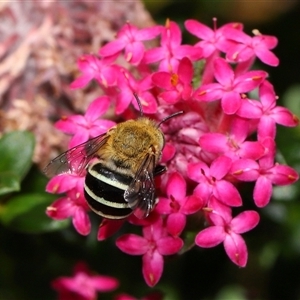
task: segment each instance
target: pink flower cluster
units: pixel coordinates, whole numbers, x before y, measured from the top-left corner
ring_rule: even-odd
[[[99,275],[90,270],[84,262],[78,262],[75,266],[73,271],[73,275],[69,277],[64,276],[54,279],[51,283],[52,288],[58,293],[57,299],[62,300],[94,300],[98,299],[98,292],[110,292],[115,290],[119,286],[119,282],[116,278],[108,276],[103,275]],[[160,291],[155,291],[140,299],[143,300],[163,300],[163,295]],[[114,297],[114,300],[137,300],[137,298],[125,293],[120,293]]]
[[[109,292],[115,290],[119,284],[118,280],[112,277],[108,276],[93,274],[83,262],[78,262],[74,268],[74,273],[72,277],[60,277],[52,281],[52,288],[58,292],[58,300],[92,300],[97,299],[97,292]]]
[[[242,182],[255,182],[253,197],[255,205],[259,208],[266,206],[270,201],[273,185],[288,185],[298,180],[298,173],[288,166],[275,162],[276,147],[275,140],[277,124],[292,127],[298,125],[298,118],[287,109],[276,105],[277,96],[266,72],[261,70],[250,70],[256,58],[269,66],[278,66],[279,60],[271,51],[277,44],[277,38],[253,30],[254,36],[250,36],[243,32],[243,26],[239,23],[230,23],[216,29],[216,19],[213,30],[196,20],[188,20],[184,23],[186,30],[200,40],[194,45],[183,45],[181,28],[174,22],[167,20],[165,26],[155,26],[141,30],[127,22],[116,36],[116,40],[108,43],[100,49],[98,55],[86,55],[77,60],[81,75],[72,83],[71,88],[83,88],[93,80],[101,87],[105,95],[92,102],[85,115],[64,117],[55,125],[58,129],[73,136],[70,142],[70,148],[108,130],[116,123],[100,118],[113,106],[116,115],[122,115],[125,120],[139,115],[138,106],[134,98],[134,93],[139,97],[145,114],[158,121],[180,110],[184,110],[184,114],[161,125],[166,141],[161,162],[169,169],[157,182],[158,205],[146,220],[138,220],[132,216],[128,219],[131,223],[142,226],[142,235],[126,234],[117,239],[116,246],[129,255],[141,255],[143,262],[143,275],[147,284],[152,287],[158,282],[163,272],[164,256],[178,253],[184,245],[184,233],[189,215],[198,220],[204,215],[208,228],[196,228],[195,245],[206,248],[223,243],[226,253],[235,264],[241,267],[246,266],[248,253],[242,234],[254,228],[259,222],[259,213],[253,210],[244,211],[234,216],[233,209],[244,205],[239,189]],[[83,196],[84,176],[66,173],[55,177],[48,182],[47,191],[53,193],[67,193],[47,208],[47,214],[54,219],[72,218],[76,230],[83,235],[89,234],[91,225],[87,213],[89,209]],[[124,221],[103,220],[98,233],[98,239],[103,240],[116,231]],[[155,44],[152,40],[159,37],[159,44]]]

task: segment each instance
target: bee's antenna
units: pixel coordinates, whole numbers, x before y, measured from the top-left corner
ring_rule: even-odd
[[[158,127],[163,123],[172,118],[182,114],[185,112],[183,111],[179,111],[174,113],[173,114],[166,117],[162,120],[160,122],[158,125]]]
[[[142,116],[144,115],[142,105],[140,100],[137,94],[135,93],[133,93],[134,96],[136,100],[139,107],[140,113],[140,117],[144,117]]]

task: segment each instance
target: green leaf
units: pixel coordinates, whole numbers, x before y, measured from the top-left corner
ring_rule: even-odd
[[[9,172],[1,172],[0,175],[0,195],[2,195],[20,190],[20,177],[13,173]]]
[[[48,217],[45,212],[47,206],[53,202],[57,196],[52,195],[45,193],[29,193],[27,194],[23,194],[10,198],[6,205],[0,209],[0,220],[3,224],[12,228],[16,230],[28,233],[37,233],[51,231],[60,229],[64,228],[69,225],[69,220],[60,221],[56,221]]]
[[[19,190],[21,181],[25,176],[30,168],[32,164],[32,158],[35,144],[34,137],[32,133],[28,132],[15,131],[3,135],[3,136],[0,140],[0,152],[1,156],[0,163],[0,195],[3,194]]]

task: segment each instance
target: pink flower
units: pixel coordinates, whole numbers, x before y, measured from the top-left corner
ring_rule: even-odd
[[[117,288],[119,284],[117,279],[109,276],[99,275],[92,274],[88,269],[86,265],[82,263],[78,263],[74,268],[74,272],[72,277],[60,277],[52,281],[52,286],[58,293],[58,299],[63,300],[93,300],[97,299],[97,292],[108,292],[112,291]]]
[[[286,108],[281,106],[276,106],[277,98],[273,87],[268,81],[264,81],[259,88],[259,97],[260,101],[255,100],[245,99],[242,103],[236,114],[242,117],[252,119],[258,119],[258,138],[262,139],[266,137],[270,137],[274,139],[276,135],[276,123],[284,126],[293,127],[298,125],[299,119],[294,115]]]
[[[153,74],[152,79],[153,83],[157,86],[165,90],[159,94],[159,98],[170,104],[173,104],[181,100],[189,100],[191,96],[192,92],[192,86],[191,84],[193,76],[193,66],[191,62],[188,58],[184,57],[179,63],[177,73],[173,72],[169,73],[170,72],[158,72]]]
[[[256,181],[254,189],[253,196],[255,204],[259,207],[264,207],[269,203],[272,193],[273,185],[278,185],[282,186],[291,184],[298,180],[299,176],[297,172],[291,167],[274,163],[275,147],[274,141],[270,138],[266,138],[263,143],[268,150],[268,154],[261,158],[258,163],[252,160],[239,160],[234,162],[231,167],[230,173],[234,176],[241,181]]]
[[[84,179],[84,177],[76,174],[63,173],[50,179],[46,187],[46,191],[49,193],[58,194],[66,192],[70,190],[75,189],[80,192],[83,191]]]
[[[62,117],[62,119],[55,123],[55,127],[65,133],[74,135],[69,143],[69,148],[73,148],[73,147],[85,142],[89,139],[95,137],[108,131],[112,127],[117,123],[109,120],[102,120],[98,119],[108,110],[110,103],[110,99],[106,96],[101,96],[92,102],[89,106],[84,116],[80,115],[74,115],[67,117]]]
[[[166,226],[169,233],[174,236],[179,236],[183,230],[186,224],[186,215],[192,214],[196,212],[202,208],[204,204],[200,198],[192,196],[186,197],[186,183],[183,177],[178,173],[173,173],[169,178],[167,183],[166,190],[168,198],[161,197],[156,207],[156,211],[162,214],[168,215],[167,222]]]
[[[165,295],[161,292],[159,291],[155,291],[148,294],[148,295],[141,298],[137,298],[130,295],[123,293],[118,295],[113,299],[116,300],[163,300],[164,296]]]
[[[202,58],[202,49],[194,47],[190,45],[181,45],[182,38],[181,35],[181,31],[178,25],[174,22],[167,20],[166,25],[162,31],[161,38],[161,47],[151,49],[146,52],[144,58],[143,63],[147,64],[156,62],[160,61],[159,67],[159,71],[173,72],[177,72],[178,65],[180,60],[184,57],[188,57],[192,61],[198,60]]]
[[[171,255],[176,253],[183,247],[183,241],[178,237],[172,237],[167,234],[166,230],[163,226],[162,218],[159,218],[159,220],[151,225],[143,227],[143,237],[133,234],[126,234],[117,239],[116,244],[119,249],[128,254],[133,255],[143,255],[143,275],[146,282],[151,288],[156,285],[162,275],[164,262],[162,257],[165,255]]]
[[[202,40],[195,44],[195,47],[200,47],[203,52],[203,56],[206,60],[205,65],[202,76],[202,84],[212,83],[214,72],[213,63],[215,59],[220,56],[220,51],[224,52],[226,53],[228,48],[232,46],[235,42],[231,41],[224,36],[223,31],[227,28],[234,28],[238,30],[242,30],[243,26],[241,23],[229,23],[217,29],[217,19],[213,18],[214,29],[212,29],[205,25],[195,20],[189,20],[185,21],[185,26],[188,31],[197,37]]]
[[[104,87],[111,86],[115,84],[117,79],[118,69],[116,66],[111,66],[109,60],[99,58],[94,55],[84,55],[78,59],[78,67],[82,74],[82,75],[73,81],[70,86],[72,89],[83,88],[93,79],[97,80],[100,85]]]
[[[100,49],[99,54],[105,57],[115,56],[121,53],[122,50],[124,50],[125,59],[129,62],[134,65],[138,65],[144,56],[145,48],[143,41],[152,39],[159,35],[162,29],[162,26],[153,26],[149,28],[139,29],[133,25],[128,22],[117,32],[116,40],[108,43]]]
[[[206,58],[212,55],[215,51],[219,51],[226,52],[229,47],[234,44],[226,38],[223,33],[225,29],[229,28],[233,28],[236,30],[242,30],[242,23],[229,23],[217,29],[216,26],[216,18],[214,18],[214,29],[212,29],[202,23],[195,20],[188,20],[184,23],[186,28],[189,32],[197,37],[202,40],[194,45],[203,49],[203,57]]]
[[[221,155],[226,155],[234,160],[238,158],[247,158],[258,159],[263,156],[265,150],[261,143],[256,141],[246,141],[249,133],[249,121],[244,119],[236,118],[231,122],[230,132],[224,134],[220,133],[208,133],[204,134],[200,137],[199,144],[202,149],[209,152],[214,153]]]
[[[224,177],[228,174],[232,163],[231,159],[225,156],[220,156],[212,162],[211,166],[209,168],[205,163],[201,162],[197,163],[188,165],[188,177],[195,181],[199,183],[198,184],[194,191],[194,194],[203,200],[205,204],[209,201],[211,196],[213,196],[226,205],[231,206],[242,206],[242,201],[241,197],[235,186]]]
[[[116,110],[116,114],[120,114],[124,112],[127,107],[132,103],[135,108],[139,111],[139,107],[135,98],[133,94],[137,95],[142,105],[143,111],[145,113],[156,113],[157,109],[157,103],[156,99],[153,95],[150,90],[152,89],[153,85],[151,78],[151,75],[146,76],[140,80],[136,80],[129,72],[124,70],[123,74],[119,78],[118,84],[120,91],[117,96]]]
[[[191,227],[186,224],[196,227],[195,220],[203,215],[211,226],[198,233],[195,244],[202,247],[212,247],[223,242],[227,254],[236,265],[245,266],[247,261],[247,248],[241,234],[255,227],[260,219],[255,211],[246,211],[233,218],[231,208],[243,205],[240,193],[243,188],[242,182],[254,182],[253,198],[257,207],[264,207],[270,201],[273,185],[287,185],[295,182],[299,177],[296,171],[290,167],[275,163],[276,145],[276,125],[296,126],[300,120],[286,109],[277,105],[277,98],[272,85],[266,80],[268,73],[259,70],[249,71],[256,57],[270,65],[278,65],[278,59],[271,51],[277,44],[277,38],[262,35],[256,30],[253,38],[242,32],[242,25],[238,23],[227,24],[217,29],[214,18],[214,29],[209,28],[196,20],[187,20],[184,27],[199,39],[195,45],[182,45],[182,32],[178,24],[167,19],[166,26],[155,26],[141,30],[128,23],[117,33],[116,40],[108,43],[99,50],[100,56],[86,55],[77,60],[81,75],[71,84],[71,88],[83,88],[93,79],[104,95],[91,103],[85,114],[64,117],[55,125],[58,129],[73,136],[70,143],[72,147],[102,134],[116,124],[112,121],[99,119],[113,110],[109,118],[121,122],[141,116],[140,108],[134,96],[139,98],[144,114],[157,122],[164,135],[164,148],[160,161],[168,170],[164,176],[155,176],[156,197],[160,200],[147,219],[139,219],[132,215],[124,220],[103,220],[99,228],[97,238],[101,241],[113,235],[125,222],[142,229],[144,235],[126,234],[117,239],[116,245],[127,254],[142,256],[144,277],[147,284],[154,287],[162,276],[165,255],[174,255],[183,247],[183,241],[179,236],[189,236]],[[47,208],[47,215],[57,220],[72,219],[74,227],[80,234],[87,235],[91,230],[87,203],[83,197],[85,167],[90,157],[86,158],[78,147],[50,164],[48,175],[60,174],[49,181],[46,190],[51,193],[66,193]],[[154,48],[151,43],[143,43],[161,35],[159,47]],[[260,92],[258,100],[249,99],[248,93],[254,93],[256,89]],[[184,110],[184,114],[168,119],[173,114]],[[149,178],[142,165],[141,173]],[[66,296],[70,295],[69,290],[62,288]],[[157,151],[154,144],[149,152]],[[149,185],[148,179],[142,184]],[[131,297],[123,294],[124,299]]]
[[[123,220],[112,220],[106,219],[104,218],[100,224],[97,236],[98,241],[102,241],[108,238],[114,234],[121,228],[125,221]]]
[[[263,35],[257,30],[252,31],[256,36],[251,37],[245,33],[239,30],[232,28],[226,28],[223,33],[225,37],[236,42],[236,45],[230,48],[227,53],[226,58],[231,62],[238,62],[253,61],[254,58],[257,57],[263,62],[268,65],[274,66],[278,66],[279,62],[278,58],[269,50],[276,47],[278,42],[276,37],[272,36]]]
[[[227,254],[231,261],[241,267],[245,267],[247,262],[248,254],[247,247],[244,240],[240,234],[251,230],[258,224],[259,220],[259,214],[255,211],[244,211],[234,218],[232,218],[230,213],[227,213],[223,210],[221,214],[217,210],[212,210],[209,214],[209,218],[213,225],[205,229],[198,233],[195,239],[195,243],[200,247],[207,248],[214,247],[223,242],[225,250]]]
[[[195,91],[194,96],[196,100],[203,101],[212,101],[221,99],[222,108],[225,113],[230,115],[236,113],[240,106],[242,101],[241,94],[246,93],[254,89],[260,85],[267,76],[267,73],[263,71],[250,71],[244,74],[239,76],[235,76],[233,71],[229,65],[224,59],[220,58],[216,58],[214,62],[215,73],[214,74],[216,79],[219,83],[214,83],[203,85],[199,89]]]
[[[84,197],[82,193],[78,192],[77,189],[73,189],[67,192],[66,196],[62,197],[58,199],[49,206],[47,207],[46,214],[53,219],[58,220],[63,220],[71,217],[72,219],[73,225],[79,234],[84,235],[88,235],[91,230],[91,225],[89,217],[87,213],[90,210]]]

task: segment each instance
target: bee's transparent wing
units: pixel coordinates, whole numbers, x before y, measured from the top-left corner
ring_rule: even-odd
[[[44,172],[48,177],[52,177],[59,174],[64,173],[69,173],[76,174],[80,175],[84,170],[91,159],[95,157],[95,155],[100,148],[104,145],[107,140],[108,136],[106,133],[104,133],[81,144],[72,148],[61,154],[55,158],[45,167]]]
[[[155,201],[155,188],[154,184],[153,175],[155,161],[155,157],[152,155],[147,155],[141,165],[134,178],[127,189],[124,194],[124,198],[134,212],[134,215],[139,218],[143,218],[147,217],[153,208]]]

